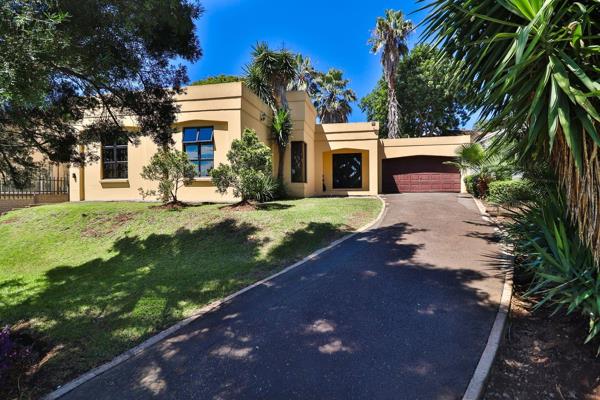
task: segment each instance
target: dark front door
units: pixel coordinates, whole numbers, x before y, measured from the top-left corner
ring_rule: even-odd
[[[333,189],[358,189],[362,188],[362,153],[353,153],[351,154],[333,154]]]
[[[426,156],[414,156],[382,160],[382,184],[384,193],[429,192],[460,192],[461,186],[461,176],[459,171],[455,167],[443,163],[453,159],[450,157]]]

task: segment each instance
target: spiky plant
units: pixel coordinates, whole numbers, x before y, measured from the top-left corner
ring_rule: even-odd
[[[501,139],[518,142],[516,147],[519,159],[536,160],[540,163],[549,159],[562,187],[566,193],[569,215],[577,225],[582,241],[593,250],[596,260],[600,260],[600,139],[598,128],[600,124],[600,84],[598,80],[600,60],[600,5],[597,1],[547,0],[423,0],[430,13],[424,22],[426,40],[431,40],[448,53],[454,55],[465,64],[458,83],[474,84],[479,94],[473,101],[473,105],[480,108],[485,131],[499,130]]]
[[[403,12],[389,9],[385,13],[385,17],[378,17],[375,28],[372,33],[369,43],[372,47],[371,49],[374,54],[381,53],[381,61],[383,68],[384,76],[388,89],[388,113],[387,117],[388,125],[388,134],[390,138],[396,138],[400,137],[399,128],[399,107],[396,95],[396,90],[395,83],[396,79],[397,67],[400,58],[408,52],[407,40],[408,36],[414,27],[410,20],[405,20]]]
[[[272,136],[278,148],[278,164],[277,177],[280,183],[283,181],[284,160],[284,155],[293,130],[293,126],[290,113],[287,108],[281,108],[274,113],[272,124]]]
[[[252,61],[246,68],[246,85],[252,90],[275,111],[280,108],[287,108],[287,103],[286,92],[288,85],[296,78],[296,57],[293,53],[286,49],[276,50],[272,50],[267,43],[262,42],[257,44],[253,47],[252,56]]]
[[[355,92],[347,87],[349,80],[343,78],[343,72],[332,67],[328,72],[317,76],[316,81],[319,90],[315,93],[314,102],[321,123],[343,123],[348,122],[348,118],[352,111],[351,105],[357,98]]]

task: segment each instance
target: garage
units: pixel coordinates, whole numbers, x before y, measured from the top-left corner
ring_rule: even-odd
[[[411,157],[406,157],[386,159],[382,160],[382,188],[384,193],[436,192],[460,192],[461,188],[461,175],[459,170],[450,165],[444,164],[445,161],[451,161],[453,157],[427,156],[413,156]]]

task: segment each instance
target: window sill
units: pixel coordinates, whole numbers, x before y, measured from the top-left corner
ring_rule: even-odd
[[[193,178],[193,181],[203,182],[207,182],[212,181],[212,178],[210,177],[197,177]]]
[[[129,183],[129,181],[127,178],[123,179],[113,178],[109,178],[111,179],[102,179],[101,178],[100,183]]]

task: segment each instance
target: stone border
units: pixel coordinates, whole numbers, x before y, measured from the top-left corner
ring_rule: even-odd
[[[374,220],[368,223],[351,233],[346,235],[324,247],[315,251],[303,259],[287,267],[280,271],[250,285],[224,298],[213,302],[199,309],[191,316],[162,331],[146,340],[140,344],[130,349],[119,355],[112,360],[93,369],[60,387],[54,391],[45,396],[43,400],[54,400],[59,398],[90,380],[96,377],[139,354],[148,348],[209,313],[217,310],[226,305],[235,298],[246,292],[264,284],[269,281],[294,269],[317,257],[323,253],[335,247],[341,243],[361,233],[379,225],[387,211],[387,204],[380,195],[374,197],[378,198],[382,205],[382,209]]]
[[[504,282],[499,308],[494,322],[485,348],[462,399],[463,400],[479,400],[484,393],[489,375],[500,344],[510,309],[513,287],[513,278],[512,274],[513,268],[513,258],[511,253],[504,248],[502,251],[507,269]],[[488,222],[492,222],[486,211],[485,206],[477,199],[473,197],[483,219]],[[500,229],[496,228],[497,232]]]

